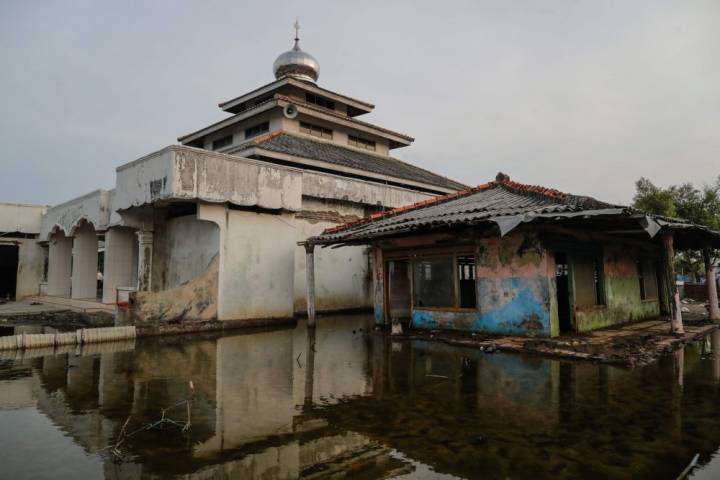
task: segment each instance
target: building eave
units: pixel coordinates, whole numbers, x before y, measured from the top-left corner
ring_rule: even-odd
[[[185,144],[191,142],[214,132],[233,125],[258,114],[272,109],[278,106],[278,101],[274,98],[267,101],[254,106],[254,107],[212,124],[199,130],[181,136],[177,139],[180,143]]]
[[[247,93],[227,101],[219,103],[218,106],[225,111],[229,111],[236,106],[260,96],[267,94],[280,88],[285,85],[291,85],[305,91],[312,93],[321,95],[331,100],[348,105],[365,113],[371,112],[375,107],[373,104],[340,94],[306,82],[300,81],[289,77],[277,80]]]
[[[412,180],[390,175],[386,175],[331,163],[320,160],[307,158],[294,155],[277,152],[265,149],[258,145],[247,145],[238,149],[233,151],[232,155],[247,157],[251,157],[255,156],[273,158],[283,161],[336,172],[340,175],[347,174],[374,180],[381,184],[391,182],[397,185],[403,185],[407,188],[418,189],[428,193],[437,194],[447,194],[457,191],[450,188]]]

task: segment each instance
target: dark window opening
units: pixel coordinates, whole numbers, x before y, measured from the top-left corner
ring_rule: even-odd
[[[331,110],[335,110],[335,102],[331,100],[325,98],[311,93],[306,93],[306,102],[317,105],[321,107],[326,108]]]
[[[453,257],[449,257],[428,258],[415,261],[414,266],[414,301],[416,307],[453,307],[455,303],[454,299],[453,264]]]
[[[233,143],[233,139],[232,135],[227,135],[229,136],[222,137],[212,142],[212,148],[213,150],[217,150],[223,148],[232,144]]]
[[[363,148],[368,150],[375,151],[376,149],[376,143],[373,141],[361,138],[353,135],[348,135],[348,144],[359,148]]]
[[[642,260],[636,260],[636,269],[638,276],[639,287],[640,295],[640,300],[646,300],[647,296],[646,297],[646,292],[645,279],[643,275]]]
[[[474,256],[459,256],[457,259],[457,271],[459,298],[460,308],[476,308],[475,260]]]
[[[248,139],[269,131],[269,123],[267,121],[251,127],[245,129],[245,139]]]
[[[556,289],[558,312],[559,328],[561,333],[572,332],[572,321],[570,305],[569,272],[569,267],[566,253],[558,251],[555,255],[555,270]]]
[[[410,309],[411,305],[410,294],[410,264],[408,260],[395,260],[387,262],[388,313],[391,320],[402,320],[410,318]]]
[[[19,260],[19,247],[16,245],[0,245],[0,299],[15,299],[18,266]]]
[[[319,137],[324,138],[333,139],[333,131],[330,129],[311,124],[304,122],[300,122],[300,132]]]

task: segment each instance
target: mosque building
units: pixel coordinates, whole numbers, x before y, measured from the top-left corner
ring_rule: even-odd
[[[7,272],[18,271],[16,297],[41,294],[51,297],[127,305],[132,322],[159,326],[233,320],[242,324],[287,319],[305,310],[305,251],[298,243],[331,227],[404,205],[463,189],[462,184],[393,157],[390,151],[411,145],[413,137],[358,119],[375,108],[372,104],[319,86],[320,65],[313,56],[301,49],[297,25],[293,48],[277,57],[273,65],[274,81],[219,104],[228,117],[178,138],[179,145],[171,145],[116,168],[115,188],[108,190],[99,189],[54,206],[26,210],[34,219],[20,232],[5,214],[12,207],[0,208],[0,231],[22,233],[22,241],[14,241]],[[367,246],[319,252],[315,259],[317,307],[320,312],[372,308],[371,269]],[[11,234],[0,239],[11,242]],[[19,269],[20,259],[28,264]]]

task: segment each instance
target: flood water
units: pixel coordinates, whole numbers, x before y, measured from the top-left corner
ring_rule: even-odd
[[[371,318],[363,316],[322,317],[313,337],[302,323],[290,328],[218,335],[161,337],[129,343],[102,344],[65,352],[0,352],[0,478],[91,478],[284,479],[307,478],[632,478],[675,479],[697,453],[701,462],[693,478],[719,478],[720,460],[714,461],[720,441],[720,355],[712,353],[712,341],[695,343],[649,367],[630,369],[512,354],[487,354],[473,350],[426,342],[393,341],[371,330]]]

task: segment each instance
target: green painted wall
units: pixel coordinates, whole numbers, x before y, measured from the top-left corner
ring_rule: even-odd
[[[604,279],[606,305],[575,310],[575,321],[578,332],[585,332],[600,328],[623,323],[656,317],[660,315],[659,301],[655,299],[649,300],[640,300],[640,285],[635,262],[641,253],[625,246],[613,245],[605,245],[603,249]]]

